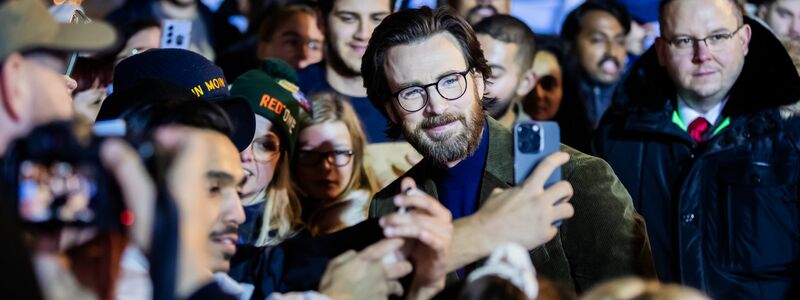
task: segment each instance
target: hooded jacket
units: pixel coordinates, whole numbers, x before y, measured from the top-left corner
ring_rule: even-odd
[[[716,299],[774,299],[797,298],[800,249],[800,212],[798,208],[798,185],[800,181],[800,119],[796,114],[800,97],[800,78],[783,46],[768,30],[750,19],[746,19],[753,31],[742,72],[729,93],[728,100],[710,138],[702,143],[695,142],[676,120],[676,90],[665,69],[659,66],[653,47],[636,64],[617,92],[612,109],[605,117],[593,145],[594,153],[607,160],[630,193],[637,210],[645,217],[658,273],[662,280],[682,283],[701,289]]]

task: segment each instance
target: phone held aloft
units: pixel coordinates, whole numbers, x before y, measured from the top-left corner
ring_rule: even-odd
[[[520,185],[530,176],[532,172],[541,161],[548,156],[560,150],[560,129],[557,123],[552,121],[519,121],[513,126],[514,148],[514,175],[516,185]],[[544,189],[558,182],[562,179],[560,167],[557,167],[544,183]],[[561,225],[562,219],[553,223],[557,227]],[[560,200],[553,204],[556,205],[563,200]]]
[[[514,127],[514,164],[515,184],[518,185],[522,184],[540,162],[548,156],[560,150],[560,131],[557,123],[550,121],[522,121],[516,123]],[[548,179],[545,183],[545,188],[561,180],[561,173],[560,168],[557,168]]]

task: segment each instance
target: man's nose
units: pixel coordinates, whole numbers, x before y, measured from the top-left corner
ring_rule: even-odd
[[[440,115],[444,114],[449,106],[449,101],[440,95],[439,94],[435,86],[431,86],[426,90],[428,97],[428,101],[426,109],[430,115]]]
[[[706,42],[704,41],[697,41],[695,46],[694,48],[694,52],[693,61],[696,62],[702,62],[706,61],[711,58],[710,53],[711,55],[710,50]]]

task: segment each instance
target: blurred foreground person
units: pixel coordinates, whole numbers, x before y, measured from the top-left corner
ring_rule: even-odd
[[[0,153],[4,153],[9,143],[12,139],[26,135],[33,127],[57,120],[67,120],[73,117],[72,99],[69,94],[78,87],[76,82],[65,75],[67,54],[74,50],[93,51],[106,49],[112,46],[116,38],[113,29],[105,23],[79,24],[57,24],[40,1],[32,0],[8,0],[0,5],[0,37],[3,41],[0,53],[1,78],[0,85],[0,101],[3,105],[0,114]]]
[[[646,280],[635,278],[625,278],[614,280],[600,285],[581,296],[580,300],[631,300],[635,299],[640,300],[709,300],[710,298],[699,291],[690,287],[686,287],[676,284],[666,284],[651,280]]]

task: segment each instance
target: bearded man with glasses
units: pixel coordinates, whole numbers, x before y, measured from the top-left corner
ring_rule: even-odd
[[[797,298],[798,262],[800,255],[800,212],[798,205],[800,174],[800,121],[796,103],[800,97],[800,80],[789,56],[771,32],[757,22],[745,17],[735,0],[669,0],[661,4],[661,36],[654,47],[640,59],[625,82],[593,145],[598,155],[607,159],[632,196],[636,207],[647,222],[657,269],[661,280],[689,285],[705,291],[714,299],[782,299]]]
[[[569,291],[579,293],[602,281],[619,276],[648,276],[653,270],[647,240],[634,212],[629,195],[608,166],[601,160],[562,145],[562,151],[547,158],[520,187],[514,187],[512,133],[497,121],[489,117],[484,109],[487,80],[491,72],[475,33],[466,21],[446,10],[425,8],[401,11],[386,17],[373,34],[361,65],[368,98],[391,122],[389,131],[406,138],[412,146],[424,156],[423,160],[402,176],[414,179],[419,193],[429,195],[447,207],[455,220],[451,258],[446,265],[451,277],[464,277],[476,266],[474,262],[488,255],[498,244],[513,242],[527,246],[539,274],[554,280]],[[399,193],[412,193],[402,188],[402,177],[375,195],[370,208],[370,217],[389,215],[403,205],[394,197]],[[545,188],[541,179],[549,175],[556,166],[561,166],[564,181]],[[574,216],[559,227],[553,221],[569,217],[574,206]],[[404,215],[386,218],[385,222],[400,221]],[[523,190],[518,198],[508,197],[519,188]],[[505,193],[492,193],[507,188]]]

